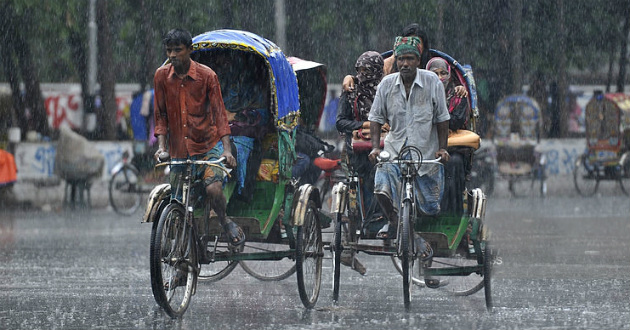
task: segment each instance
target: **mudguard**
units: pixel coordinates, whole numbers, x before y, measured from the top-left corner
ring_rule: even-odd
[[[145,212],[142,219],[143,223],[149,222],[153,222],[155,220],[156,214],[159,208],[160,202],[165,199],[170,198],[171,190],[170,184],[166,183],[165,184],[161,184],[154,187],[150,194]]]
[[[331,213],[344,213],[346,210],[347,203],[346,203],[348,187],[344,182],[338,182],[333,186],[332,190],[332,194]]]
[[[309,200],[313,200],[315,202],[318,209],[321,208],[321,203],[318,190],[317,188],[310,184],[305,184],[300,186],[295,194],[293,212],[293,217],[292,221],[294,226],[299,226],[303,225],[306,213],[308,208],[307,206]]]

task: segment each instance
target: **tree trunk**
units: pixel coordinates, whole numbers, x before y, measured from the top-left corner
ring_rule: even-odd
[[[509,39],[511,43],[510,69],[511,73],[511,93],[522,93],[523,78],[522,55],[522,44],[521,21],[523,7],[522,0],[510,0],[509,6],[511,21],[511,25],[512,38]]]
[[[558,40],[556,53],[557,57],[558,70],[557,74],[558,82],[558,106],[557,110],[559,111],[556,124],[559,130],[558,133],[558,137],[566,137],[568,130],[568,124],[569,115],[567,97],[568,90],[567,71],[567,58],[565,50],[566,49],[567,37],[565,21],[565,10],[563,0],[557,0],[558,10],[558,18],[557,22],[558,26]]]
[[[21,17],[17,18],[17,23],[14,30],[14,38],[12,44],[15,54],[18,59],[18,63],[25,88],[25,107],[29,108],[31,112],[32,125],[32,129],[42,134],[42,136],[51,136],[51,130],[49,125],[39,80],[33,57],[28,39],[20,31],[29,31],[24,25],[32,23],[27,21],[28,14]]]
[[[625,19],[623,27],[622,35],[620,56],[619,65],[619,74],[617,84],[617,92],[622,93],[624,92],[625,79],[626,71],[628,60],[628,39],[630,35],[630,3],[626,3],[624,10],[624,15]]]
[[[13,13],[13,9],[9,7],[4,10],[0,11],[0,35],[6,36],[0,40],[0,51],[4,54],[0,57],[2,60],[3,71],[11,89],[12,102],[11,117],[11,125],[20,127],[21,131],[21,139],[23,140],[29,128],[25,112],[23,100],[20,89],[19,72],[14,58],[12,45],[15,38],[14,32]]]
[[[96,136],[108,140],[116,140],[116,126],[117,108],[115,96],[115,68],[113,62],[111,34],[110,33],[107,0],[97,0],[97,14],[98,38],[98,47],[99,51],[98,58],[98,75],[100,83],[100,88],[101,106],[97,111],[97,121],[101,124],[96,127],[102,127],[103,132],[96,132]]]

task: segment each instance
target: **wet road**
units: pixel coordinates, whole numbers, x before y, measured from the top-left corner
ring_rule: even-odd
[[[0,210],[0,329],[126,328],[132,329],[492,329],[630,329],[630,199],[614,189],[589,199],[569,194],[555,194],[546,199],[534,198],[509,199],[500,189],[489,199],[486,220],[492,231],[492,243],[499,251],[493,279],[494,313],[486,313],[483,291],[467,297],[452,297],[438,290],[417,287],[413,292],[410,312],[403,311],[402,283],[389,258],[359,254],[369,271],[364,277],[344,266],[342,274],[340,303],[333,305],[331,299],[331,261],[326,259],[321,293],[315,310],[305,310],[300,302],[295,275],[279,282],[261,282],[247,275],[239,266],[226,278],[218,282],[200,285],[183,319],[172,320],[157,307],[151,292],[149,273],[149,245],[151,225],[139,223],[139,217],[121,217],[106,209],[79,212],[61,211],[48,212]]]

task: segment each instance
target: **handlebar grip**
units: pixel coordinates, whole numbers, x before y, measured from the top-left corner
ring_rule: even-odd
[[[160,153],[158,157],[160,162],[162,162],[166,161],[170,159],[170,154],[167,152],[163,152],[161,153]]]

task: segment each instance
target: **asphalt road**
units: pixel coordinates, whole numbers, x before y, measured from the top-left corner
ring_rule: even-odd
[[[222,281],[200,285],[184,318],[172,320],[161,311],[152,297],[149,270],[149,246],[151,225],[139,223],[140,214],[124,218],[103,207],[89,211],[51,210],[1,210],[0,218],[0,329],[61,329],[82,328],[143,329],[491,329],[630,329],[630,199],[612,187],[591,198],[582,198],[573,193],[554,192],[544,199],[537,197],[512,199],[500,185],[495,194],[489,197],[486,221],[492,232],[491,241],[498,250],[493,279],[494,312],[490,313],[485,310],[483,291],[467,297],[454,297],[439,290],[417,287],[412,294],[412,306],[408,313],[403,308],[402,281],[388,257],[358,255],[369,270],[364,277],[344,266],[341,276],[341,296],[338,304],[332,304],[331,259],[325,259],[322,289],[316,309],[306,310],[300,302],[295,275],[278,282],[261,282],[248,275],[239,267]]]

